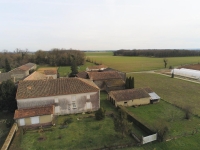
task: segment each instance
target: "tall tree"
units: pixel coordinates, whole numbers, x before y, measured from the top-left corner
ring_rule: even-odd
[[[17,104],[15,98],[17,89],[15,85],[11,80],[6,80],[8,81],[3,81],[0,85],[0,110],[9,110],[10,112],[14,112],[17,107]]]
[[[135,81],[133,76],[132,79],[132,88],[135,88],[134,83],[135,85]]]
[[[76,59],[72,54],[71,59],[71,70],[70,77],[75,77],[75,76],[78,72],[77,61],[76,63]]]
[[[128,122],[127,118],[127,114],[121,109],[118,110],[118,115],[114,117],[114,123],[115,131],[120,132],[123,138],[124,137],[125,137],[127,133],[129,133],[132,123]]]
[[[5,71],[8,72],[12,69],[11,68],[7,58],[5,60]]]

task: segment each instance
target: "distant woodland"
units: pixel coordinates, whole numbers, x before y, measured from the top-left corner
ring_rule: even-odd
[[[196,50],[180,50],[174,49],[176,50],[166,49],[161,49],[163,50],[157,49],[149,49],[133,50],[122,50],[124,49],[112,52],[115,53],[112,55],[117,56],[138,56],[155,57],[178,57],[195,56],[200,56],[200,51]]]
[[[30,52],[26,49],[26,50],[17,49],[13,52],[11,52],[5,51],[1,53],[0,54],[0,68],[5,68],[5,64],[6,60],[7,59],[12,69],[13,68],[14,68],[30,62],[38,64],[48,64],[52,66],[67,66],[71,65],[72,59],[75,60],[76,60],[77,65],[81,65],[84,64],[85,56],[84,52],[77,50],[69,49],[71,50],[61,49],[53,49],[49,51],[38,50],[38,51],[34,53]]]

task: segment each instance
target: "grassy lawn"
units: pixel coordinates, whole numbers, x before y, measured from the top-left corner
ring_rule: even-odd
[[[112,52],[86,52],[86,57],[88,57],[94,61],[95,60],[96,62],[100,62],[110,67],[124,72],[128,72],[143,71],[160,69],[164,68],[163,58],[145,57],[138,57],[120,56],[113,56]],[[166,58],[168,59],[168,63],[167,67],[172,66],[179,66],[185,64],[189,64],[196,63],[200,62],[200,57],[169,57],[171,58]]]
[[[186,134],[190,134],[197,129],[200,130],[200,118],[197,117],[192,115],[190,119],[191,120],[188,120],[184,119],[185,115],[185,113],[180,109],[162,100],[159,103],[155,104],[148,105],[135,108],[131,107],[127,107],[126,109],[130,112],[133,113],[136,118],[140,121],[148,126],[152,129],[155,130],[156,127],[160,125],[160,123],[167,125],[169,129],[169,132],[167,136],[167,139],[169,139],[173,137],[180,136]]]
[[[186,81],[181,80],[160,75],[151,73],[136,73],[132,74],[129,74],[135,77],[135,88],[145,87],[149,87],[153,90],[164,100],[179,106],[183,108],[187,106],[191,107],[194,114],[198,114],[200,117],[200,103],[199,99],[200,95],[200,84],[193,83]]]
[[[0,122],[0,146],[1,148],[10,130],[11,129],[6,127],[6,123],[4,122]],[[14,115],[11,113],[4,113],[0,112],[0,121],[6,120],[9,119],[7,120],[12,120]]]

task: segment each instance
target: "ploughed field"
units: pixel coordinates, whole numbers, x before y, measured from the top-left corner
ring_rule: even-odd
[[[111,52],[86,52],[86,58],[88,58],[94,62],[101,63],[115,69],[125,72],[130,72],[147,71],[152,70],[163,69],[164,67],[164,65],[163,58],[147,57],[143,57],[123,56],[113,56],[113,53]],[[170,66],[174,67],[175,66],[180,66],[186,64],[196,64],[200,62],[200,57],[196,56],[198,57],[171,57],[167,58],[168,60],[167,69]]]

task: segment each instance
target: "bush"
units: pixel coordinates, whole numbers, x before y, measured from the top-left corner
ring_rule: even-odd
[[[105,111],[102,107],[100,108],[96,111],[95,116],[96,120],[101,120],[105,118],[105,114],[106,110]]]

